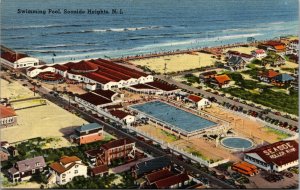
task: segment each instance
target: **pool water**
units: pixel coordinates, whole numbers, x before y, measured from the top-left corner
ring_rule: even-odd
[[[221,143],[222,145],[228,148],[233,149],[237,149],[241,150],[244,149],[248,149],[252,147],[253,145],[252,141],[248,139],[239,137],[227,137],[225,138],[221,141]]]
[[[203,118],[183,110],[163,102],[159,101],[152,101],[154,102],[150,102],[143,104],[136,105],[130,106],[133,108],[145,114],[153,117],[162,122],[170,124],[176,127],[188,132],[192,132],[196,130],[208,128],[212,127],[216,125],[216,123]]]

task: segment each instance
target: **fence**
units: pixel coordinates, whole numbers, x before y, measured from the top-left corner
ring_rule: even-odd
[[[224,163],[226,163],[230,160],[229,159],[225,159],[215,162],[210,162],[190,153],[185,152],[183,149],[178,148],[178,147],[165,142],[162,140],[156,138],[147,133],[130,126],[127,126],[127,128],[133,131],[134,131],[140,135],[155,142],[163,147],[169,148],[170,149],[174,152],[178,154],[182,155],[196,162],[206,166],[209,167],[214,167]]]

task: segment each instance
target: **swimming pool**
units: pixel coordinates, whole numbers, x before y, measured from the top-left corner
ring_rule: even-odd
[[[252,141],[249,139],[241,137],[227,137],[223,139],[222,138],[221,143],[222,145],[227,148],[237,150],[243,150],[251,148],[253,145]]]
[[[217,123],[208,120],[178,108],[163,102],[159,101],[155,101],[151,102],[148,102],[143,104],[135,105],[131,106],[131,108],[135,109],[151,117],[155,118],[155,119],[176,127],[188,133],[195,132],[193,131],[209,128],[215,126],[216,126]]]

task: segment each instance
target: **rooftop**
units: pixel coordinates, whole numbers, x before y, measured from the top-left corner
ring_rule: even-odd
[[[279,166],[298,160],[298,144],[296,141],[292,140],[290,141],[281,141],[254,149],[251,150],[244,153],[255,153],[261,157],[266,163],[274,163]]]
[[[129,115],[130,115],[130,114],[124,111],[120,110],[112,110],[110,111],[109,111],[111,115],[112,115],[120,119],[122,119]]]
[[[91,168],[92,173],[95,175],[103,173],[108,172],[109,169],[107,165],[99,165],[101,166],[97,166],[93,168]]]
[[[126,138],[121,138],[123,139],[119,139],[111,141],[103,145],[102,144],[102,148],[106,149],[106,150],[122,146],[134,143],[136,143],[131,140]]]
[[[159,180],[169,177],[175,174],[167,169],[163,169],[149,174],[147,176],[146,174],[146,179],[150,182],[148,183],[152,183]]]
[[[173,185],[189,180],[189,176],[185,173],[181,173],[181,174],[171,176],[160,180],[155,182],[155,186],[159,189],[166,189]]]
[[[197,96],[192,94],[188,96],[188,100],[189,99],[192,101],[197,103],[198,102],[203,99],[199,96]]]
[[[16,116],[16,114],[13,108],[4,106],[0,104],[0,112],[1,118],[4,118]]]
[[[104,127],[102,126],[97,123],[88,123],[90,124],[83,125],[77,128],[76,131],[81,132],[89,131],[92,130],[97,129],[101,129]]]
[[[136,164],[136,174],[139,176],[144,174],[147,173],[151,172],[155,170],[161,169],[167,167],[171,165],[171,161],[165,156],[160,156],[162,157],[157,157],[153,159]]]
[[[229,75],[224,74],[222,75],[215,76],[216,81],[220,84],[222,84],[226,82],[232,80],[227,76]]]

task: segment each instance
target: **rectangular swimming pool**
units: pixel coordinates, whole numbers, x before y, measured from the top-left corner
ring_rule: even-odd
[[[216,126],[217,123],[208,120],[196,115],[183,110],[176,107],[160,101],[155,101],[146,103],[142,104],[136,105],[131,106],[132,108],[137,110],[156,119],[165,123],[167,123],[187,132],[190,133],[197,130],[209,128],[215,126]]]

